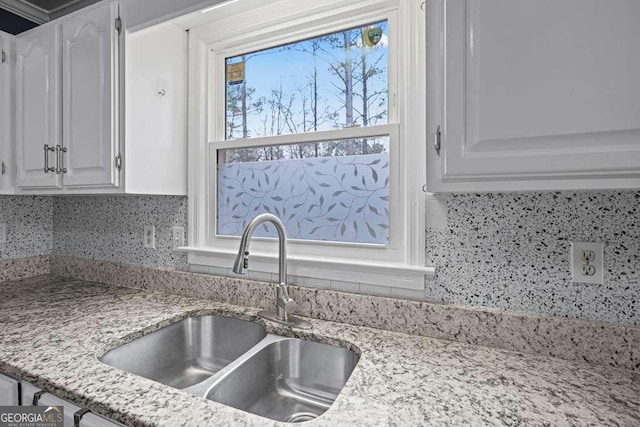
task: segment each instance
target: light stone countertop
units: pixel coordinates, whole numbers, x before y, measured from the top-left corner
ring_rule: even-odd
[[[108,350],[185,317],[200,314],[220,314],[264,323],[268,332],[348,347],[361,354],[359,363],[333,406],[323,416],[304,424],[310,426],[414,426],[418,425],[455,426],[467,425],[640,426],[640,374],[629,371],[475,346],[393,332],[315,320],[311,332],[294,331],[257,319],[257,310],[203,300],[81,281],[39,277],[0,284],[0,371],[33,383],[70,401],[129,425],[203,426],[208,425],[282,425],[277,422],[209,401],[103,364],[97,359]]]

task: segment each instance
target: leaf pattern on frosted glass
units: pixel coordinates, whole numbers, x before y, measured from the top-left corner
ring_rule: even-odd
[[[389,170],[388,153],[296,160],[283,160],[219,164],[217,171],[218,187],[217,230],[220,235],[241,235],[245,226],[258,214],[268,212],[278,215],[286,225],[289,238],[381,244],[388,244],[389,236],[388,202],[389,198]],[[255,234],[264,237],[276,237],[274,227],[260,227]]]

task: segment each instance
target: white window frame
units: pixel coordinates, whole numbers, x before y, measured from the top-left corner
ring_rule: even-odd
[[[433,267],[425,267],[425,218],[423,185],[426,179],[426,118],[425,103],[425,54],[424,15],[420,12],[421,2],[416,0],[277,0],[190,30],[189,81],[189,212],[190,216],[188,258],[190,264],[230,269],[237,253],[240,237],[215,235],[216,170],[216,149],[297,143],[389,135],[390,183],[390,233],[388,246],[355,243],[294,240],[289,241],[289,273],[295,276],[344,281],[423,291],[425,276],[431,277],[436,273]],[[389,117],[388,124],[365,127],[272,137],[252,138],[224,141],[226,116],[224,96],[209,96],[215,89],[225,89],[224,72],[225,58],[322,35],[386,19],[389,24]],[[256,237],[251,245],[251,271],[277,273],[277,242],[273,239]]]

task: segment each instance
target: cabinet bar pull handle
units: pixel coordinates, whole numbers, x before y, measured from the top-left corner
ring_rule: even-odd
[[[43,390],[42,390],[35,393],[34,393],[32,402],[32,406],[38,406],[39,401],[42,395],[43,395],[47,392]]]
[[[63,167],[63,160],[64,162],[63,153],[67,153],[67,148],[59,145],[56,145],[56,165],[55,172],[58,174],[63,174],[67,173],[67,169]]]
[[[74,413],[74,427],[79,427],[82,418],[85,414],[90,413],[90,410],[86,409],[81,409]]]
[[[0,171],[0,175],[5,175],[7,170],[6,165],[4,161],[1,162]]]
[[[48,152],[51,151],[55,151],[55,147],[49,147],[46,143],[44,146],[44,173],[55,172],[56,170],[55,168],[51,167],[49,167],[49,159]]]
[[[434,133],[434,147],[436,152],[438,156],[440,155],[441,145],[441,134],[440,125],[438,125]]]

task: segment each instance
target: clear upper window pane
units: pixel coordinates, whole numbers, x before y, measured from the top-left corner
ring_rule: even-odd
[[[242,149],[218,150],[217,181],[217,234],[239,236],[254,217],[262,213],[272,213],[278,216],[285,224],[289,238],[295,239],[380,244],[389,244],[389,137],[379,137]],[[275,229],[266,225],[256,230],[256,235],[266,237],[276,237]]]
[[[226,139],[270,136],[384,124],[388,122],[388,29],[387,20],[285,45],[232,57],[226,59]]]

